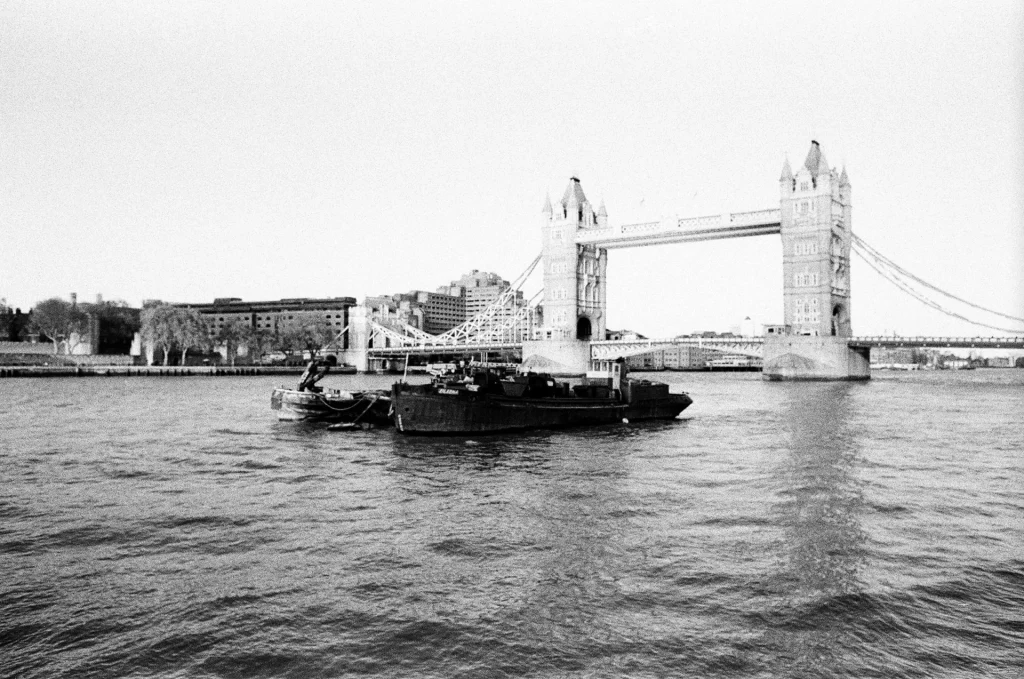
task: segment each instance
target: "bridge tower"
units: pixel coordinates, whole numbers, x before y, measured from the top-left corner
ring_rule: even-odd
[[[830,168],[817,142],[812,141],[806,160],[794,175],[786,159],[780,179],[784,290],[784,320],[793,335],[851,337],[850,306],[851,188],[845,169],[841,174]]]
[[[590,355],[589,340],[604,340],[606,327],[606,291],[607,251],[595,245],[577,244],[576,239],[587,231],[607,228],[608,213],[603,203],[596,212],[584,193],[578,177],[572,177],[560,201],[552,205],[549,195],[546,199],[542,213],[542,261],[544,280],[543,322],[537,341],[525,343],[523,349],[524,362],[528,363],[531,355],[541,359],[537,365],[550,372],[577,374],[587,371]]]
[[[794,173],[787,158],[780,177],[780,228],[783,250],[784,321],[787,328],[787,335],[766,338],[764,376],[771,379],[866,379],[870,376],[867,352],[849,348],[846,338],[852,336],[850,278],[851,218],[852,214],[851,186],[844,167],[841,173],[829,167],[817,141],[813,141],[803,165]]]

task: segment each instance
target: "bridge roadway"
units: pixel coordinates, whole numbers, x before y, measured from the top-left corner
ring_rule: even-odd
[[[689,337],[596,341],[591,343],[591,356],[596,359],[608,359],[639,354],[673,346],[697,346],[717,351],[758,357],[762,355],[763,336],[744,337]],[[848,342],[851,347],[985,349],[1024,350],[1024,337],[1008,337],[862,336],[849,338]],[[422,343],[368,349],[369,356],[377,358],[401,358],[407,355],[470,355],[482,352],[519,350],[523,343],[510,341],[460,344],[434,344]]]
[[[849,345],[853,347],[918,348],[961,348],[984,349],[1024,349],[1024,337],[942,337],[920,336],[905,337],[899,336],[863,336],[849,338]]]
[[[775,208],[754,211],[685,218],[672,218],[661,221],[618,225],[604,228],[588,228],[579,230],[576,240],[577,244],[593,244],[605,249],[625,248],[672,243],[693,242],[763,235],[778,234],[781,230],[781,209]]]

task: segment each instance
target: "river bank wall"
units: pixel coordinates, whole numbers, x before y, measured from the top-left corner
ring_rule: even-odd
[[[82,365],[77,366],[61,365],[59,366],[0,366],[0,378],[11,378],[95,376],[99,377],[160,376],[233,376],[258,375],[300,375],[303,371],[305,366],[118,366]]]

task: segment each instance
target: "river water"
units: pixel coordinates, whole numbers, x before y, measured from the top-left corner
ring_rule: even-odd
[[[954,373],[877,373],[869,383],[767,383],[756,374],[661,374],[696,401],[677,421],[481,438],[407,438],[391,430],[343,432],[276,421],[269,407],[270,390],[282,377],[9,379],[0,382],[0,675],[7,677],[1021,677],[1024,664],[1024,369]],[[329,377],[328,387],[386,387],[390,377]]]

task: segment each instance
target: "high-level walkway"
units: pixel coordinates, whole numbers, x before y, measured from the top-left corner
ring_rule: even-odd
[[[643,246],[727,239],[742,237],[778,234],[781,230],[781,209],[776,208],[755,211],[731,213],[687,218],[673,218],[661,221],[626,224],[601,228],[580,229],[576,238],[577,244],[598,246],[605,249],[628,248]]]

